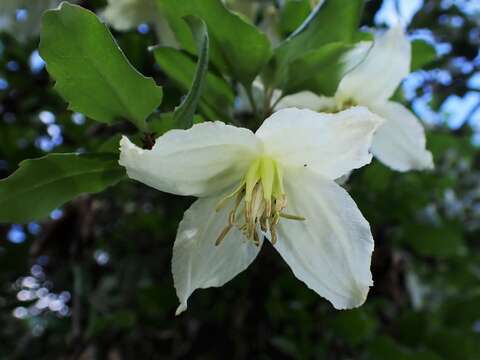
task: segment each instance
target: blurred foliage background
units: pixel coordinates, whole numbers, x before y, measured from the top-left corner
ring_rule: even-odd
[[[171,250],[178,222],[192,200],[161,193],[142,185],[125,181],[99,195],[82,197],[50,214],[50,218],[41,223],[0,224],[0,359],[226,359],[388,359],[399,360],[480,359],[480,151],[480,3],[475,0],[373,0],[366,2],[362,25],[368,27],[391,25],[400,16],[413,39],[425,39],[436,47],[437,57],[427,68],[413,73],[403,83],[403,96],[428,128],[428,147],[434,154],[436,168],[434,172],[398,174],[376,162],[354,173],[346,186],[373,228],[376,245],[372,266],[375,284],[365,305],[356,310],[337,311],[298,281],[268,243],[251,268],[220,289],[199,290],[190,300],[188,312],[178,318],[173,315],[177,304],[170,269]],[[79,113],[71,113],[54,89],[37,50],[38,36],[23,39],[4,32],[0,34],[0,179],[12,173],[22,159],[42,156],[49,152],[73,152],[112,146],[111,135],[132,130],[127,123],[111,126],[94,123]],[[137,30],[113,33],[130,61],[145,74],[153,77],[165,87],[164,110],[171,110],[183,92],[167,80],[146,48],[156,44],[156,33],[143,23]],[[290,0],[295,12],[280,14],[282,31],[288,32],[309,13],[297,10],[308,7],[310,1]],[[105,6],[105,1],[80,1],[81,5],[97,11]],[[263,1],[259,4],[275,12],[275,1]],[[258,23],[265,21],[259,12]]]

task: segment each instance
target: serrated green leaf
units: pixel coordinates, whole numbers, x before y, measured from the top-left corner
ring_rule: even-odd
[[[125,177],[125,170],[118,163],[118,155],[106,153],[89,155],[71,154],[50,154],[42,158],[26,160],[20,163],[19,169],[6,179],[0,181],[0,222],[23,223],[45,217],[56,208],[84,193],[95,193],[117,183]]]
[[[144,77],[132,67],[116,43],[106,26],[97,18],[95,14],[79,6],[63,2],[60,8],[46,12],[43,18],[40,47],[40,54],[46,62],[48,72],[56,81],[56,89],[69,103],[72,110],[80,112],[97,121],[110,123],[120,118],[129,120],[142,130],[146,129],[145,118],[156,109],[161,102],[162,96],[162,89],[156,85],[153,79]]]
[[[156,0],[158,5],[167,18],[177,38],[185,50],[194,53],[195,47],[188,28],[181,18],[188,15],[194,15],[204,20],[207,25],[211,44],[210,60],[217,67],[245,85],[249,85],[260,72],[271,56],[271,48],[268,38],[257,28],[226,8],[220,0],[184,0],[180,1],[174,0]]]
[[[197,108],[198,103],[203,92],[204,84],[208,68],[208,59],[209,39],[206,24],[200,19],[194,16],[187,16],[185,20],[191,29],[193,35],[197,46],[198,61],[192,84],[189,91],[183,101],[174,111],[174,121],[180,128],[187,129],[193,125],[193,117]]]

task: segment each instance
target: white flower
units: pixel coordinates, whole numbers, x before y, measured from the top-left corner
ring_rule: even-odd
[[[196,289],[221,286],[248,267],[260,251],[264,233],[290,267],[297,278],[332,303],[335,308],[344,309],[360,306],[365,300],[372,282],[370,265],[373,243],[369,225],[347,192],[334,182],[336,178],[371,161],[370,147],[373,134],[382,120],[363,107],[354,107],[336,114],[322,114],[310,110],[286,109],[276,112],[266,120],[256,133],[219,122],[207,122],[198,124],[187,130],[172,130],[157,139],[152,150],[142,150],[124,137],[121,141],[120,164],[126,167],[129,177],[165,192],[200,197],[186,212],[179,227],[173,251],[172,269],[175,286],[180,302],[177,314],[187,309],[187,299]]]
[[[278,103],[277,109],[293,106],[324,111],[335,111],[354,105],[366,106],[373,112],[385,119],[384,123],[375,135],[372,146],[372,152],[380,161],[395,170],[400,171],[432,169],[433,165],[432,155],[426,148],[426,142],[424,130],[421,124],[414,114],[403,105],[389,100],[400,83],[409,74],[411,58],[411,45],[401,27],[396,25],[382,35],[376,37],[373,46],[367,42],[362,42],[346,56],[346,69],[350,69],[342,79],[333,98],[320,97],[307,91],[287,96]]]

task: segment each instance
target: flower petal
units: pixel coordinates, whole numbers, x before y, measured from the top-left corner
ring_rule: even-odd
[[[307,167],[311,170],[323,175],[328,178],[335,179],[345,174],[351,170],[363,166],[371,161],[370,147],[373,133],[383,120],[364,107],[353,107],[347,110],[334,114],[320,113],[305,109],[290,108],[279,110],[269,117],[257,131],[256,135],[263,140],[266,154],[278,161],[285,167]]]
[[[371,110],[385,119],[384,123],[378,130],[374,137],[372,145],[372,153],[382,162],[393,169],[399,171],[434,169],[432,154],[426,148],[426,142],[424,128],[414,114],[401,104],[394,102],[385,102],[387,103],[374,105]]]
[[[188,297],[197,289],[222,286],[248,267],[260,251],[261,246],[256,246],[250,241],[236,228],[232,228],[220,244],[216,246],[215,242],[228,223],[228,216],[233,204],[224,208],[217,213],[214,208],[222,198],[218,196],[199,199],[186,211],[183,219],[179,226],[173,250],[172,269],[175,287],[180,304],[177,310],[177,315],[186,310]]]
[[[296,277],[321,296],[330,301],[335,308],[344,309],[357,307],[363,304],[366,299],[369,289],[373,284],[370,267],[374,244],[369,225],[360,212],[355,203],[345,190],[334,182],[304,169],[299,169],[285,173],[285,183],[288,200],[287,212],[305,217],[305,221],[295,221],[281,218],[278,228],[279,239],[274,246],[293,271]]]
[[[343,102],[351,100],[361,105],[369,105],[376,102],[383,102],[387,100],[391,97],[403,78],[407,76],[410,70],[411,52],[411,45],[402,28],[399,25],[392,28],[382,35],[376,37],[374,44],[365,59],[356,67],[346,74],[341,81],[338,88],[335,96],[339,102]],[[364,56],[364,51],[356,51],[360,56]]]
[[[198,124],[187,130],[172,130],[157,139],[152,150],[143,150],[132,143],[124,136],[120,143],[120,165],[125,166],[129,177],[142,182],[161,191],[182,195],[206,196],[215,193],[219,193],[227,187],[240,180],[256,153],[261,150],[261,143],[250,130],[227,125],[221,122],[208,122]]]
[[[309,109],[317,111],[326,111],[331,109],[335,109],[336,103],[334,98],[319,96],[314,93],[310,91],[304,91],[283,97],[277,104],[275,107],[275,110],[279,110],[284,108],[295,107],[302,109],[303,108]]]

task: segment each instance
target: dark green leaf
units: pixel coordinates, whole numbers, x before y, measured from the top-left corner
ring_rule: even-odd
[[[442,355],[442,359],[453,360],[461,359],[470,360],[477,360],[480,353],[480,335],[469,331],[456,331],[455,329],[445,328],[432,335],[428,341],[428,345],[437,352]]]
[[[405,241],[412,246],[415,251],[422,255],[431,256],[442,258],[455,257],[455,256],[464,255],[466,250],[464,245],[464,241],[462,235],[461,228],[457,227],[452,224],[448,226],[440,226],[421,224],[412,224],[406,227],[406,232],[404,236]]]
[[[376,329],[378,325],[375,318],[362,309],[354,309],[347,311],[341,312],[336,315],[329,324],[336,336],[340,337],[346,341],[351,345],[357,345],[363,343],[373,337]]]
[[[123,329],[128,329],[132,328],[135,324],[136,320],[136,314],[130,310],[122,309],[123,310],[118,310],[103,316],[92,315],[92,317],[89,322],[89,327],[86,331],[86,337],[91,338],[99,335],[105,332],[117,331]]]
[[[159,6],[168,19],[179,41],[186,50],[194,53],[194,45],[185,23],[179,19],[187,15],[194,15],[204,20],[207,25],[211,44],[211,60],[217,67],[242,83],[248,85],[254,80],[271,56],[271,48],[267,37],[254,26],[246,22],[239,16],[227,10],[220,0],[185,0],[181,1],[173,0],[156,0]]]
[[[91,12],[79,6],[63,3],[59,9],[49,11],[44,15],[41,36],[40,51],[41,55],[46,62],[48,71],[57,82],[55,87],[59,92],[69,103],[72,110],[81,112],[95,120],[109,124],[118,118],[128,119],[141,129],[145,129],[145,118],[161,103],[162,95],[162,89],[156,85],[153,79],[144,77],[131,66],[105,25]]]
[[[273,77],[273,83],[277,88],[285,78],[285,68],[290,62],[308,52],[319,49],[323,45],[336,42],[348,44],[353,43],[356,38],[357,28],[362,10],[363,6],[363,0],[325,0],[316,7],[301,26],[275,50],[274,54],[273,65],[275,69],[273,74],[267,74],[267,79]]]
[[[344,74],[344,63],[341,61],[344,54],[353,47],[342,43],[332,43],[321,47],[317,50],[312,51],[301,56],[292,61],[288,66],[286,87],[283,93],[288,94],[298,92],[304,90],[309,90],[313,92],[327,96],[333,96],[341,79]]]
[[[156,137],[160,136],[170,130],[178,128],[178,124],[175,119],[173,111],[168,113],[162,113],[152,114],[149,120],[150,126],[150,130],[154,133]],[[199,115],[194,115],[193,120],[193,124],[202,123],[205,120]]]
[[[279,21],[280,32],[284,35],[288,35],[298,28],[305,20],[308,16],[311,10],[311,8],[309,0],[288,0],[285,4],[281,9]]]
[[[198,61],[192,84],[188,93],[180,105],[174,112],[174,121],[181,128],[185,129],[190,128],[193,124],[193,119],[200,97],[203,92],[205,76],[206,76],[208,67],[208,59],[209,39],[206,25],[202,20],[194,16],[189,16],[184,19],[190,27],[196,42],[197,47]]]
[[[412,49],[411,72],[415,71],[427,65],[437,59],[436,51],[434,47],[428,43],[422,40],[414,40],[411,45]]]
[[[439,161],[444,157],[446,153],[453,153],[462,158],[468,160],[472,160],[475,155],[477,154],[478,150],[477,148],[473,146],[468,136],[457,136],[449,133],[435,132],[431,132],[427,134],[427,141],[429,148],[432,152],[434,156],[435,162]]]
[[[0,181],[0,222],[9,222],[22,223],[45,217],[54,209],[82,194],[99,192],[112,185],[116,184],[125,177],[125,171],[118,163],[118,155],[106,153],[89,155],[69,154],[51,154],[41,158],[23,161],[20,165],[18,170],[9,177]]]
[[[385,336],[379,336],[374,341],[369,344],[368,359],[373,360],[383,360],[387,359],[392,360],[442,360],[439,356],[433,352],[428,350],[420,350],[416,351],[408,349],[396,343],[392,338]]]

